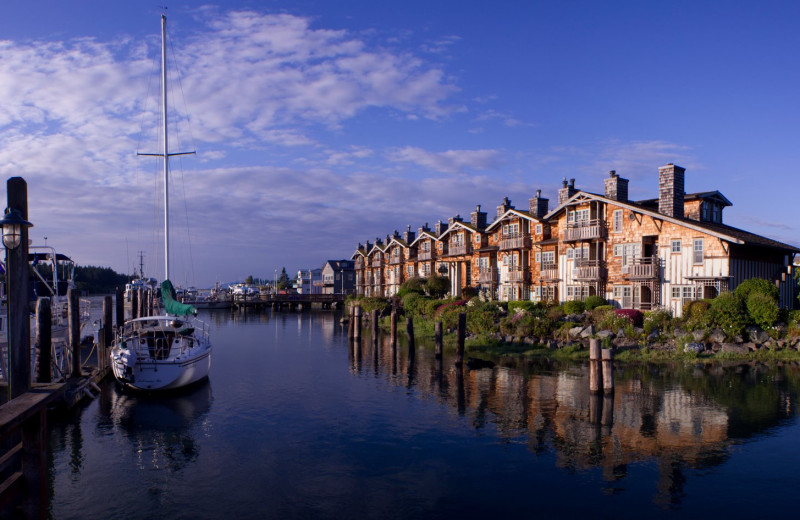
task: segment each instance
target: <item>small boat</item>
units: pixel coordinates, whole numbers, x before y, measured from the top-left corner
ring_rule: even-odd
[[[164,280],[161,284],[161,296],[164,315],[143,317],[127,320],[116,336],[110,352],[112,369],[116,379],[125,386],[140,390],[169,390],[184,387],[206,378],[210,371],[212,347],[208,326],[196,317],[196,308],[177,301],[175,290],[169,279],[169,197],[169,160],[171,156],[185,154],[169,152],[167,133],[166,42],[166,17],[161,15],[162,54],[162,127],[163,146],[161,154],[141,154],[161,157],[163,161],[164,211]]]

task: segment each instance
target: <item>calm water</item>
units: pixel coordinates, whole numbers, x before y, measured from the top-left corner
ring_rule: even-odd
[[[795,404],[800,386],[798,366],[636,367],[617,371],[617,391],[613,400],[589,397],[587,368],[568,364],[532,365],[457,372],[449,357],[438,368],[429,345],[419,345],[412,357],[402,341],[394,353],[384,340],[375,348],[367,331],[359,349],[350,349],[336,315],[327,312],[204,315],[214,326],[215,353],[210,381],[178,396],[151,398],[123,392],[110,382],[99,397],[68,417],[51,422],[52,518],[163,518],[458,518],[526,516],[624,518],[764,517],[777,513],[793,513],[800,504],[795,481],[800,462],[800,432]]]

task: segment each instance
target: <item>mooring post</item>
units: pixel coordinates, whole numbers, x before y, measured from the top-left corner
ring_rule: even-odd
[[[409,316],[406,319],[406,330],[409,348],[411,352],[415,347],[414,329],[413,324],[413,318]]]
[[[613,426],[614,406],[614,398],[613,394],[607,394],[609,393],[603,395],[603,399],[602,412],[601,422],[602,426],[611,428]]]
[[[603,392],[606,394],[612,394],[614,391],[613,359],[613,351],[610,349],[602,349],[602,360]]]
[[[20,233],[19,242],[13,247],[6,246],[6,288],[8,317],[7,330],[9,354],[8,369],[8,395],[9,401],[29,391],[31,381],[30,366],[31,366],[30,351],[31,340],[30,335],[29,285],[28,242],[28,227],[22,224],[19,228]],[[23,220],[27,221],[28,213],[27,182],[21,177],[14,177],[7,180],[7,211],[16,211]]]
[[[356,304],[355,310],[354,339],[357,343],[360,342],[361,335],[362,317],[361,318],[362,310],[360,306]]]
[[[377,342],[378,338],[378,309],[373,309],[371,313],[371,317],[372,323],[371,322],[372,334],[372,338],[373,342]]]
[[[391,312],[391,328],[390,326],[391,334],[390,341],[392,349],[396,347],[397,339],[397,310],[393,308]]]
[[[115,323],[117,328],[121,328],[124,324],[124,293],[122,288],[116,286],[115,291],[115,302],[116,318]]]
[[[52,315],[50,303],[50,299],[41,297],[37,299],[36,308],[36,336],[38,340],[38,347],[39,355],[37,381],[40,383],[50,383],[52,379],[51,373],[52,351]]]
[[[597,394],[601,393],[601,382],[602,378],[601,359],[601,354],[600,339],[589,339],[589,389],[591,394]]]
[[[435,321],[435,359],[442,359],[443,353],[443,342],[442,321]]]
[[[346,307],[348,318],[348,330],[347,332],[349,340],[352,340],[354,336],[354,307],[355,306],[351,305]]]
[[[112,297],[109,295],[103,297],[103,310],[102,331],[104,336],[102,341],[99,341],[98,350],[98,369],[103,370],[107,368],[108,354],[108,350],[110,347],[113,340],[112,319]]]
[[[139,290],[131,290],[131,319],[135,319],[139,317],[138,314],[139,302],[138,304],[139,298]]]
[[[68,291],[68,328],[69,344],[72,355],[72,376],[78,378],[82,376],[81,357],[80,330],[80,314],[79,310],[80,300],[80,295],[78,291],[72,289]]]
[[[458,317],[457,332],[457,340],[456,359],[455,364],[460,366],[463,362],[464,354],[465,341],[466,329],[466,313],[459,313]]]

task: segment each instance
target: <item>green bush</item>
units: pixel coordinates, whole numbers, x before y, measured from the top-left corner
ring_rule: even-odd
[[[427,317],[432,319],[435,316],[436,310],[446,302],[442,300],[432,299],[426,299],[420,306],[421,313]]]
[[[601,306],[607,305],[607,301],[603,298],[599,296],[595,295],[590,295],[583,302],[586,310],[591,310]]]
[[[421,294],[414,292],[407,292],[401,299],[403,308],[408,315],[421,315],[423,312],[424,304],[429,300]]]
[[[509,301],[507,306],[509,314],[513,314],[518,310],[516,309],[521,309],[527,312],[537,312],[537,303],[530,301]]]
[[[707,328],[711,325],[711,315],[710,311],[711,305],[709,302],[714,300],[698,300],[696,301],[690,301],[685,304],[683,308],[683,318],[685,326],[689,329],[692,330]]]
[[[670,311],[665,309],[660,309],[655,311],[646,312],[644,319],[644,332],[649,335],[649,334],[656,330],[663,332],[669,332],[672,327],[672,316]]]
[[[583,313],[586,307],[583,301],[579,300],[571,300],[573,301],[568,301],[563,304],[563,310],[567,315],[572,314],[578,314]]]
[[[565,315],[563,307],[559,305],[553,305],[555,306],[548,307],[546,315],[550,319],[554,321],[558,321],[562,319]]]
[[[363,297],[358,300],[357,304],[361,306],[362,312],[366,314],[370,314],[373,310],[377,310],[380,312],[388,308],[390,304],[388,300],[382,298],[372,297]]]
[[[416,293],[421,295],[425,295],[425,279],[418,277],[412,277],[402,284],[401,285],[396,295],[397,297],[402,299],[408,294]]]
[[[500,318],[500,311],[496,304],[489,302],[470,305],[466,307],[467,313],[467,327],[469,332],[473,334],[489,334],[497,332],[499,328],[498,322]]]
[[[425,289],[428,295],[434,298],[442,298],[450,291],[450,282],[449,278],[437,275],[433,275],[426,280],[425,285]]]
[[[733,293],[729,292],[723,292],[716,298],[712,300],[710,311],[710,318],[713,325],[720,328],[730,337],[742,334],[748,321],[748,317],[741,299]]]
[[[752,291],[746,301],[746,305],[747,311],[752,322],[763,329],[770,327],[778,320],[780,314],[780,310],[778,306],[777,301],[767,294]]]
[[[466,286],[462,288],[461,293],[462,298],[466,299],[470,299],[474,297],[478,296],[478,289],[474,287],[470,286]]]
[[[768,280],[761,278],[751,278],[744,281],[735,288],[734,293],[743,302],[747,302],[751,294],[755,293],[764,294],[777,302],[779,294],[777,286]]]

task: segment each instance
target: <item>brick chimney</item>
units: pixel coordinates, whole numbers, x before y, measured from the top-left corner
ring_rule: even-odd
[[[549,199],[541,197],[541,190],[537,190],[535,196],[529,200],[529,212],[533,215],[539,218],[544,217],[548,213],[549,203]]]
[[[430,227],[429,229],[428,224],[427,221],[424,225],[419,228],[418,229],[417,236],[422,236],[423,232],[430,232]]]
[[[437,237],[441,236],[446,230],[448,226],[443,223],[442,221],[438,221],[435,225],[435,233]]]
[[[559,200],[559,206],[563,204],[579,190],[575,190],[575,179],[573,178],[568,181],[565,177],[562,182],[563,186],[558,192]]]
[[[684,187],[685,169],[668,162],[668,164],[659,168],[659,213],[670,216],[684,218],[684,198],[685,194]]]
[[[448,221],[448,228],[453,226],[452,225],[456,222],[463,222],[463,220],[460,216],[460,214],[458,214],[454,217],[451,217]]]
[[[410,223],[407,227],[407,229],[403,234],[403,240],[407,243],[405,244],[409,244],[415,240],[415,233],[411,230]]]
[[[510,199],[505,196],[500,206],[497,207],[497,218],[501,218],[503,214],[510,209],[514,209],[514,207],[511,203]]]
[[[486,228],[487,224],[487,212],[481,212],[481,206],[477,204],[476,210],[471,213],[471,225],[477,229],[481,231]]]
[[[624,202],[628,200],[628,180],[618,176],[615,170],[611,170],[609,173],[609,178],[605,179],[605,196],[608,198],[619,201]]]

